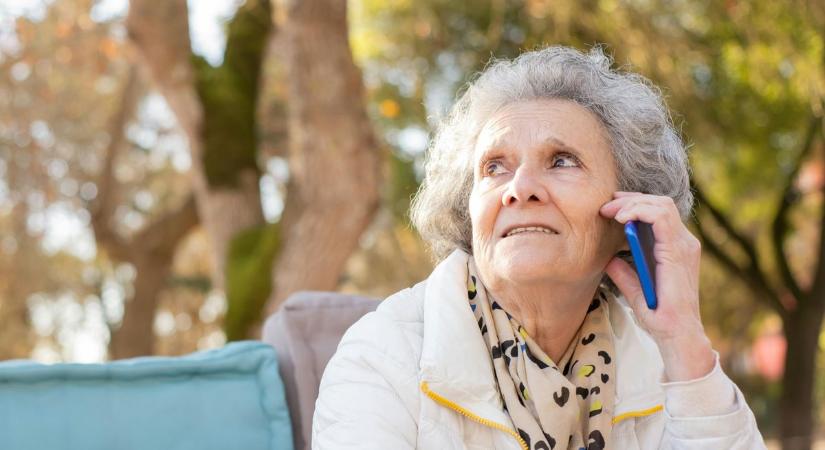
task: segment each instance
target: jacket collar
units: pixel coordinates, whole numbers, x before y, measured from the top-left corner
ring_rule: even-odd
[[[423,339],[420,366],[420,379],[428,383],[431,390],[464,408],[490,420],[510,424],[499,393],[490,356],[467,300],[467,263],[470,256],[462,250],[456,250],[438,265],[427,280],[424,293]],[[651,408],[663,404],[664,394],[659,384],[663,366],[662,359],[654,342],[636,323],[631,310],[622,296],[619,301],[610,303],[609,316],[614,335],[616,374],[617,381],[615,415]]]

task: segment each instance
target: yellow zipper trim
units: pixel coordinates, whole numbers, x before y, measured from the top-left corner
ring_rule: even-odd
[[[643,410],[627,412],[617,416],[613,417],[612,422],[614,424],[626,419],[634,417],[641,417],[648,416],[663,410],[663,405],[658,405],[651,408]]]
[[[423,392],[437,403],[441,405],[449,408],[480,424],[502,431],[511,435],[517,440],[522,449],[529,450],[529,448],[524,440],[519,436],[517,432],[501,424],[481,417],[465,409],[451,401],[430,390],[426,381],[422,381],[420,387]]]

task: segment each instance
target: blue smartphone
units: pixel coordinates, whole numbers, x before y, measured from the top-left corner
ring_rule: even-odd
[[[655,284],[655,261],[653,251],[655,241],[651,224],[639,221],[628,221],[625,225],[624,229],[646,302],[649,309],[656,309],[657,303]]]

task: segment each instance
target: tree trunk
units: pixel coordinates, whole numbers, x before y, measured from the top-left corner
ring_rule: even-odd
[[[787,347],[780,405],[780,436],[783,450],[808,450],[812,449],[814,407],[813,400],[816,371],[816,361],[819,350],[819,338],[823,316],[821,308],[807,308],[801,307],[789,315],[784,324],[784,331],[787,341]]]
[[[120,327],[112,332],[109,350],[111,359],[120,359],[154,354],[154,337],[153,324],[159,300],[159,296],[164,287],[170,271],[171,258],[154,258],[149,255],[141,255],[132,260],[137,274],[134,283],[134,297],[125,300],[123,318]]]
[[[158,217],[131,238],[121,236],[113,223],[117,197],[120,187],[114,175],[115,163],[125,143],[125,127],[132,116],[141,91],[136,69],[132,67],[128,74],[119,108],[113,116],[109,129],[110,141],[105,153],[104,163],[98,181],[100,193],[91,207],[91,223],[98,246],[106,251],[113,261],[127,261],[133,264],[137,272],[134,296],[124,299],[124,313],[121,324],[117,329],[112,329],[109,345],[110,357],[119,358],[151,354],[154,346],[154,336],[152,328],[160,291],[164,288],[178,243],[198,222],[194,199],[191,195],[181,206]]]
[[[127,242],[109,243],[109,247],[117,250],[114,255],[120,260],[128,261],[135,266],[136,274],[134,285],[134,294],[131,299],[125,299],[123,319],[120,326],[112,331],[109,347],[111,360],[153,354],[155,341],[153,326],[160,293],[165,287],[170,274],[174,255],[179,243],[198,222],[194,197],[190,197],[185,203],[176,210],[167,213],[147,227]]]
[[[360,237],[373,218],[379,204],[380,150],[366,112],[364,92],[360,70],[354,64],[348,42],[346,0],[304,0],[290,3],[284,30],[287,50],[288,82],[288,132],[290,143],[288,195],[282,221],[283,245],[273,272],[274,288],[267,310],[272,313],[290,293],[303,289],[335,290],[347,259],[356,248]]]

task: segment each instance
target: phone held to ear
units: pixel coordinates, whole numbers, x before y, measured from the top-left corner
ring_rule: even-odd
[[[655,241],[651,224],[639,221],[628,221],[625,225],[624,229],[629,245],[646,302],[649,309],[656,309],[658,303],[657,302],[655,286],[655,261],[653,251]]]

